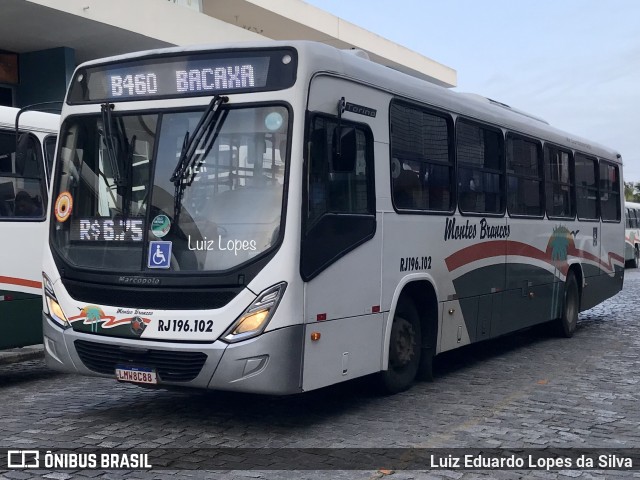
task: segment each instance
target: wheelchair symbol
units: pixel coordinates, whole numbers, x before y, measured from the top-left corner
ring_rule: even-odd
[[[156,249],[156,250],[153,255],[152,259],[153,263],[157,265],[161,265],[166,263],[166,260],[164,254],[161,249],[162,248],[158,245],[157,244]]]
[[[171,256],[172,242],[168,241],[151,241],[149,247],[148,268],[169,268]]]

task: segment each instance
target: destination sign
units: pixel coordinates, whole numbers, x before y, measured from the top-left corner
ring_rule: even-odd
[[[295,82],[296,70],[296,55],[294,49],[279,49],[275,51],[258,50],[235,52],[214,52],[182,54],[175,56],[160,56],[149,58],[140,58],[81,69],[77,71],[72,81],[67,101],[69,104],[125,101],[190,96],[211,95],[219,93],[225,93],[273,90],[288,88]]]

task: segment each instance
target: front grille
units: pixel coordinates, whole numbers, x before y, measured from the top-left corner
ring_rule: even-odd
[[[190,309],[196,306],[200,309],[216,309],[227,305],[237,294],[242,288],[202,288],[198,289],[192,288],[141,288],[129,286],[119,286],[82,282],[66,279],[61,280],[71,297],[77,301],[90,304],[113,305],[125,308],[158,309],[166,310],[177,309]]]
[[[180,382],[190,381],[197,377],[202,369],[207,358],[206,354],[202,352],[172,351],[149,349],[131,349],[120,346],[80,340],[76,340],[74,344],[79,357],[87,368],[93,371],[104,374],[114,374],[116,365],[142,366],[155,369],[160,379],[165,381]]]

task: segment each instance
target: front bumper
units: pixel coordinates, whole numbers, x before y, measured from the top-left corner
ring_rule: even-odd
[[[100,376],[115,379],[115,364],[125,364],[155,368],[158,372],[159,385],[171,385],[209,389],[280,395],[302,392],[303,325],[296,325],[268,332],[249,340],[233,344],[218,341],[211,343],[186,343],[124,339],[77,332],[70,328],[62,329],[43,314],[43,327],[46,365],[53,369],[66,372]]]

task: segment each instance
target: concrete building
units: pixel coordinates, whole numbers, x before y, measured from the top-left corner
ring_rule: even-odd
[[[68,82],[76,65],[86,60],[128,52],[168,46],[265,39],[288,40],[315,40],[341,48],[358,48],[366,51],[373,61],[447,87],[456,86],[456,71],[300,0],[18,0],[0,0],[0,105],[18,106],[62,99]]]

